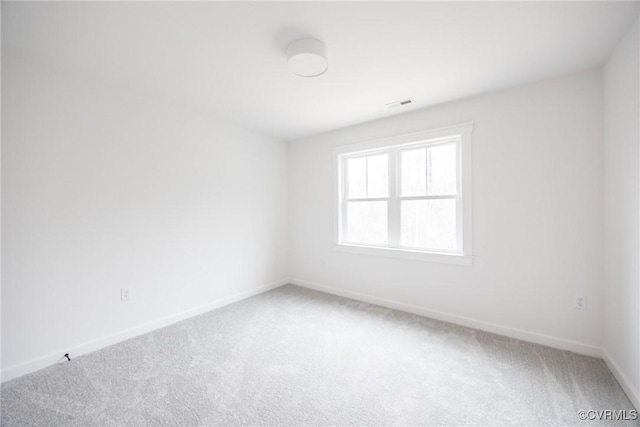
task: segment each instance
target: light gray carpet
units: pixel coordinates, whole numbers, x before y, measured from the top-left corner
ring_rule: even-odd
[[[288,285],[263,294],[73,360],[3,384],[1,390],[2,426],[61,425],[103,426],[284,425],[593,425],[597,422],[578,420],[577,410],[634,409],[602,360],[499,336],[385,308]],[[639,425],[630,421],[607,424]]]

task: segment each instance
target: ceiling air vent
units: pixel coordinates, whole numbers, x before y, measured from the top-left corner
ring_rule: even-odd
[[[414,102],[410,97],[406,99],[386,104],[387,109],[394,109],[399,107],[403,107],[411,104]]]

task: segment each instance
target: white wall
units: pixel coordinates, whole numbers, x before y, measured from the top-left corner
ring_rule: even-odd
[[[289,143],[290,195],[290,270],[295,283],[378,302],[493,331],[596,355],[600,355],[602,312],[603,242],[602,84],[600,70],[585,72],[405,114]],[[337,146],[451,125],[470,121],[475,122],[472,140],[473,170],[473,219],[474,265],[470,267],[358,255],[334,251],[332,247],[333,189],[331,151]],[[589,309],[583,311],[573,308],[574,295],[587,295]]]
[[[612,368],[616,371],[630,397],[634,396],[635,405],[639,405],[640,397],[640,217],[640,92],[639,84],[640,68],[639,24],[637,20],[628,34],[623,38],[606,63],[604,69],[604,115],[605,243],[604,318],[603,344]]]
[[[3,380],[49,364],[69,350],[89,350],[124,337],[159,325],[156,321],[174,315],[239,294],[244,296],[286,276],[287,184],[286,143],[204,117],[167,107],[109,88],[104,88],[27,66],[12,58],[2,57],[2,199],[2,358]],[[130,302],[120,302],[120,288],[131,287],[133,298]]]

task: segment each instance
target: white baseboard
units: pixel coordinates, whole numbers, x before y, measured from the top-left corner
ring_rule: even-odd
[[[272,283],[210,302],[206,304],[143,324],[126,330],[59,350],[48,355],[3,369],[0,376],[3,382],[34,372],[59,362],[64,359],[60,356],[68,352],[72,357],[77,357],[161,328],[220,307],[228,305],[289,283],[288,279],[282,279]]]
[[[630,400],[637,410],[640,410],[640,392],[635,387],[628,377],[624,374],[615,360],[607,350],[603,348],[603,357],[602,357],[609,368],[616,378],[618,382],[627,395]]]
[[[303,287],[356,300],[403,311],[455,324],[547,346],[598,358],[602,358],[636,409],[640,411],[640,393],[630,380],[623,372],[615,360],[607,350],[600,347],[524,330],[469,318],[445,313],[416,306],[324,285],[296,278],[290,278],[289,283]]]
[[[353,299],[385,307],[399,310],[455,324],[496,334],[573,352],[594,357],[602,358],[603,353],[600,347],[556,337],[492,323],[437,311],[399,302],[328,286],[296,278],[290,278],[289,283],[303,287]]]
[[[63,349],[42,357],[3,369],[0,375],[3,382],[37,371],[61,361],[60,355],[68,352],[72,356],[77,357],[178,322],[214,309],[231,304],[281,286],[288,283],[315,290],[428,317],[505,336],[574,352],[603,359],[635,407],[640,410],[640,393],[629,379],[624,375],[615,361],[607,351],[599,347],[564,339],[455,315],[445,313],[368,295],[332,287],[296,278],[290,278],[276,281],[266,285],[213,301],[209,303],[132,328],[120,332]]]

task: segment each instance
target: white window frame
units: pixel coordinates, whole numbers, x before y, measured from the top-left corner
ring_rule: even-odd
[[[473,128],[472,122],[458,125],[361,143],[342,146],[333,151],[335,184],[334,235],[334,249],[338,251],[453,264],[464,265],[472,264],[471,151],[471,136]],[[389,238],[387,245],[362,244],[343,241],[341,236],[347,236],[345,220],[347,203],[345,186],[347,182],[345,167],[348,159],[383,153],[389,153],[389,192],[388,197],[349,199],[350,202],[361,200],[373,201],[383,200],[388,202]],[[444,198],[456,200],[457,218],[457,249],[453,251],[400,247],[399,216],[400,201],[409,199],[424,200]],[[455,142],[457,149],[457,195],[433,196],[399,196],[401,175],[396,173],[400,159],[400,153],[405,150],[438,145],[442,145]]]

